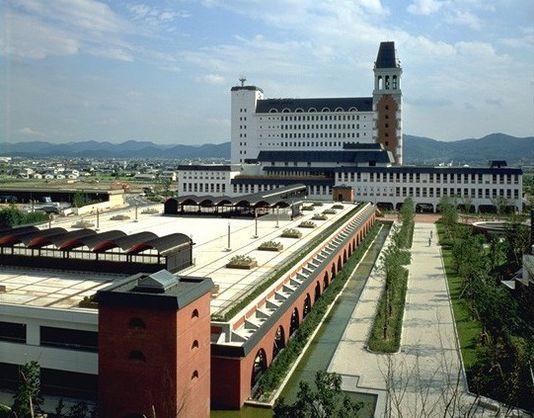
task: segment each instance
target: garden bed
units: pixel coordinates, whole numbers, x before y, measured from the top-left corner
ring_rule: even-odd
[[[258,264],[256,260],[248,256],[237,255],[237,256],[232,257],[226,265],[225,267],[227,268],[238,269],[242,269],[249,270],[254,268],[258,266]]]
[[[263,243],[258,247],[258,250],[263,251],[271,251],[278,252],[283,250],[283,246],[280,242],[272,241],[268,241]]]
[[[314,222],[308,221],[303,221],[297,226],[300,228],[305,228],[312,229],[316,227],[317,226]]]
[[[281,237],[285,238],[289,238],[298,239],[302,238],[302,233],[296,229],[292,228],[288,229],[285,229],[281,235]]]
[[[312,220],[317,220],[324,221],[328,219],[328,217],[326,215],[322,214],[315,214],[312,218]]]

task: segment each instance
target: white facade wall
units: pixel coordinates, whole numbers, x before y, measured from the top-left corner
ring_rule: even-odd
[[[260,150],[303,150],[324,151],[343,150],[343,143],[373,143],[374,112],[364,112],[353,111],[349,112],[327,112],[259,113],[255,114],[257,130],[256,134]]]
[[[256,108],[257,101],[263,99],[263,94],[262,90],[251,86],[244,86],[240,87],[234,87],[231,92],[231,164],[243,163],[248,158],[256,158],[259,151],[256,120],[254,116]]]
[[[0,362],[22,365],[35,359],[43,368],[98,375],[98,353],[92,352],[44,346],[40,346],[40,327],[44,326],[98,332],[98,311],[94,309],[84,309],[76,310],[68,309],[46,308],[31,306],[1,304],[0,308],[2,315],[2,321],[22,324],[26,324],[26,344],[0,341]]]
[[[192,195],[203,196],[211,195],[212,196],[229,196],[231,190],[230,183],[231,179],[241,172],[240,171],[236,171],[205,169],[207,170],[180,170],[177,172],[178,184],[178,196]]]
[[[355,191],[355,198],[359,200],[370,201],[374,203],[391,203],[394,207],[398,204],[403,202],[406,197],[411,197],[416,204],[426,204],[433,205],[434,210],[443,197],[449,197],[458,205],[467,203],[473,205],[478,212],[480,205],[495,205],[502,198],[506,205],[515,206],[517,210],[522,210],[522,175],[507,174],[505,170],[498,174],[482,174],[462,173],[444,168],[436,173],[397,173],[393,171],[388,173],[336,173],[336,184],[352,186]]]

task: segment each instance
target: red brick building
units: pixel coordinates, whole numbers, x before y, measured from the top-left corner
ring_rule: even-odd
[[[211,279],[190,277],[180,278],[164,270],[150,275],[137,274],[98,293],[99,313],[99,361],[98,416],[102,418],[169,417],[209,417],[210,403],[210,291],[213,286]]]

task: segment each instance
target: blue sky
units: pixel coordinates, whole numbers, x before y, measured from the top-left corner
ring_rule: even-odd
[[[46,140],[56,142],[84,140],[151,140],[158,143],[197,144],[230,140],[230,89],[244,73],[250,83],[262,87],[267,97],[371,96],[373,85],[372,67],[380,40],[394,40],[403,66],[404,132],[446,140],[480,136],[497,131],[519,136],[534,136],[534,0],[268,0],[165,0],[160,1],[32,0],[4,0],[0,2],[0,141]]]

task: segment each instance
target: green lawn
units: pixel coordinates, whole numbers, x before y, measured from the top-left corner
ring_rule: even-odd
[[[438,223],[437,226],[439,238],[442,245],[442,249],[443,259],[447,277],[456,325],[460,343],[464,364],[467,372],[476,362],[476,351],[475,353],[476,340],[482,330],[480,322],[472,318],[469,312],[464,300],[459,297],[461,290],[461,279],[456,273],[452,264],[452,256],[450,246],[444,239],[444,226]]]

